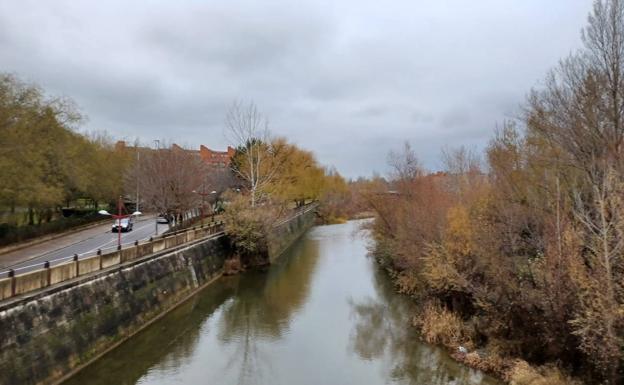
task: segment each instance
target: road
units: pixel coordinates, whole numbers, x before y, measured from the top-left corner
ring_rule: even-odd
[[[50,261],[52,266],[72,258],[76,253],[81,258],[93,255],[100,249],[104,252],[116,249],[118,240],[118,233],[111,232],[112,222],[93,229],[85,230],[73,234],[69,234],[63,239],[48,241],[34,247],[0,255],[0,278],[6,277],[9,269],[13,269],[17,275],[42,267],[46,261]],[[154,215],[137,220],[134,224],[132,232],[121,233],[121,239],[122,245],[128,245],[138,241],[146,240],[157,234]],[[166,224],[158,224],[158,234],[162,234],[170,227]]]

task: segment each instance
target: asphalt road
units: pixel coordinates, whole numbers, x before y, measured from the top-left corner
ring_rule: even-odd
[[[58,247],[58,243],[50,242],[50,247],[42,254],[5,267],[0,270],[0,278],[6,277],[9,269],[13,269],[16,274],[22,274],[43,267],[44,262],[49,261],[52,266],[62,263],[72,258],[76,254],[80,255],[78,259],[93,255],[100,249],[104,252],[106,252],[116,249],[118,242],[118,233],[111,232],[112,220],[111,223],[96,230],[95,235],[93,231],[87,234],[88,237],[71,244]],[[121,234],[121,238],[122,246],[133,244],[136,241],[142,241],[156,235],[155,217],[150,218],[143,218],[135,222],[132,231]],[[158,224],[158,234],[161,234],[169,228],[168,224]]]

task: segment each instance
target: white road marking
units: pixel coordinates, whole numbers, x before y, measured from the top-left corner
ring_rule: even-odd
[[[115,235],[115,237],[103,244],[81,254],[88,254],[99,249],[101,249],[105,246],[113,242],[118,241],[118,235]],[[132,230],[133,232],[136,231],[140,230],[152,225],[154,225],[150,223]],[[121,239],[123,245],[124,234],[122,233]],[[126,237],[132,235],[132,233],[125,233]]]

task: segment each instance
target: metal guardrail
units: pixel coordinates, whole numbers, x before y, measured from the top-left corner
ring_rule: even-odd
[[[223,232],[224,224],[221,220],[208,225],[195,227],[166,234],[140,242],[136,241],[123,244],[120,249],[117,245],[91,252],[58,258],[4,271],[0,277],[0,300],[9,298],[43,288],[97,271],[179,246],[189,242],[208,238]]]
[[[294,214],[284,219],[273,225],[273,227],[278,227],[287,222],[298,216],[299,216],[313,210],[317,208],[318,204],[316,202],[312,202],[300,207],[296,208]]]
[[[95,250],[52,259],[42,262],[33,263],[28,265],[15,268],[11,268],[1,271],[0,272],[0,278],[5,278],[11,274],[18,275],[25,271],[31,271],[35,267],[45,268],[46,266],[50,267],[58,265],[68,261],[73,261],[91,256],[98,255],[97,253],[106,254],[112,251],[120,251],[119,246],[115,245],[110,247],[102,248]],[[122,243],[121,248],[125,248],[129,245],[135,246],[140,243],[150,242],[148,240],[141,241]]]
[[[12,274],[16,275],[31,270],[36,267],[40,267],[43,268],[46,264],[50,266],[55,266],[64,262],[85,258],[96,255],[98,251],[105,254],[112,251],[119,251],[119,245],[114,245],[103,248],[99,248],[85,252],[47,260],[43,262],[38,262],[14,268],[6,268],[0,271],[0,279],[5,278]],[[140,245],[154,239],[158,239],[175,234],[178,234],[187,230],[191,227],[190,225],[179,230],[165,231],[163,234],[151,237],[147,239],[122,243],[120,248],[124,248],[130,245],[135,246],[137,245],[137,241]],[[185,222],[191,223],[196,222],[199,216],[194,215],[182,220]],[[218,223],[223,221],[210,221]]]

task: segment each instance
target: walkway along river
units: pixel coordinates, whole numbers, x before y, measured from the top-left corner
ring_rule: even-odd
[[[385,384],[389,383],[433,385],[498,384],[495,380],[455,362],[441,349],[421,343],[409,322],[411,301],[393,292],[392,283],[367,254],[367,234],[358,230],[358,221],[340,225],[314,227],[266,272],[249,272],[240,276],[222,278],[133,338],[74,376],[66,384],[319,384]]]

